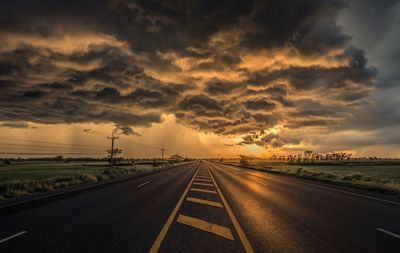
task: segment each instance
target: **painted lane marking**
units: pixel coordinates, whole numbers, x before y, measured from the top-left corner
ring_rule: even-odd
[[[195,178],[195,182],[198,181],[208,182],[212,182],[212,180],[210,179],[203,179]]]
[[[199,192],[208,193],[217,194],[217,192],[212,190],[208,190],[196,188],[191,188],[190,191],[194,191]]]
[[[379,198],[361,194],[350,192],[329,187],[323,186],[305,182],[301,182],[297,180],[287,179],[289,181],[295,182],[312,186],[319,188],[326,189],[330,190],[347,194],[357,196],[366,198],[378,201],[389,203],[397,205],[400,205],[400,203],[398,202],[387,200]]]
[[[197,198],[189,197],[188,198],[187,196],[186,201],[197,203],[208,205],[216,207],[223,208],[222,204],[218,202],[211,201]]]
[[[267,186],[267,184],[261,181],[256,180],[254,181],[265,186]]]
[[[261,176],[257,173],[253,172],[247,172],[248,174],[256,176]]]
[[[23,231],[19,232],[10,236],[7,237],[0,240],[0,243],[3,243],[14,238],[22,235],[28,232],[26,231]]]
[[[139,188],[145,185],[150,183],[150,181],[147,181],[141,184],[137,185],[137,188]]]
[[[156,239],[148,253],[156,253],[160,247],[162,242],[170,227],[179,209],[182,204],[185,197],[191,185],[195,178],[198,171],[198,169],[197,169],[191,180],[183,193],[180,198],[177,204],[173,210]]]
[[[397,234],[381,228],[376,228],[377,230],[392,236],[398,239],[400,239],[400,235]]]
[[[198,176],[195,178],[204,179],[212,179],[208,176]]]
[[[215,187],[214,186],[213,184],[203,183],[194,182],[193,184],[198,185],[211,186]]]
[[[215,224],[199,219],[184,215],[179,215],[177,221],[179,223],[194,227],[201,230],[220,236],[230,240],[234,240],[233,236],[230,229],[226,227]]]
[[[208,168],[207,168],[214,183],[217,191],[230,218],[233,224],[242,243],[247,253],[254,253],[254,250],[241,227],[232,211],[222,192],[219,188],[212,174]]]

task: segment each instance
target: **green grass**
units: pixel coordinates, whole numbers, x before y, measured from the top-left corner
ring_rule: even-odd
[[[342,164],[328,163],[325,165],[304,165],[300,164],[294,165],[283,162],[262,160],[254,160],[246,164],[242,164],[244,166],[278,173],[294,175],[300,177],[338,183],[365,189],[394,193],[400,195],[400,162],[381,163],[364,161],[358,161],[346,162]],[[239,160],[226,160],[225,163],[231,164],[240,165]]]
[[[126,175],[139,174],[148,171],[160,168],[149,165],[116,166],[112,169],[105,163],[91,162],[93,163],[68,163],[46,162],[41,163],[21,162],[20,163],[3,166],[0,166],[0,200],[19,196],[29,194],[34,192],[47,191],[69,186],[105,180]]]

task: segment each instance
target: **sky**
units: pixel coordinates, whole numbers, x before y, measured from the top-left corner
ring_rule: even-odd
[[[148,1],[106,0],[102,1],[4,0],[0,2],[0,156],[27,155],[26,153],[62,153],[66,155],[104,156],[110,142],[106,137],[114,131],[119,137],[116,143],[126,157],[158,157],[162,146],[167,149],[167,155],[178,154],[194,157],[236,157],[241,154],[263,157],[301,153],[308,149],[317,152],[352,152],[354,156],[400,157],[400,0],[351,0],[227,1]]]

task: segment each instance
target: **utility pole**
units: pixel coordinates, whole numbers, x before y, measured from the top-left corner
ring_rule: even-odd
[[[119,139],[119,137],[118,136],[114,136],[114,129],[112,132],[112,136],[110,137],[107,136],[107,139],[111,139],[111,144],[110,157],[110,161],[111,167],[113,167],[114,161],[113,162],[114,156],[114,141],[115,139]]]
[[[164,153],[167,149],[166,150],[163,146],[160,150],[161,150],[162,156],[162,162],[164,159]]]

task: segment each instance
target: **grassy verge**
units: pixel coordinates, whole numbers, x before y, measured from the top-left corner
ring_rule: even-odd
[[[6,199],[20,196],[36,192],[48,191],[65,187],[94,182],[101,181],[127,175],[132,175],[139,174],[161,168],[161,166],[156,167],[152,165],[140,165],[118,166],[111,168],[106,164],[90,163],[86,164],[78,163],[24,163],[4,166],[0,166],[0,199]]]
[[[283,174],[304,178],[327,182],[338,184],[385,193],[400,195],[400,164],[377,164],[373,162],[369,163],[364,162],[360,163],[355,162],[346,164],[306,165],[293,165],[282,162],[266,161],[264,160],[252,161],[246,164],[242,164],[237,160],[230,160],[223,163],[227,164],[245,167],[274,173]]]

